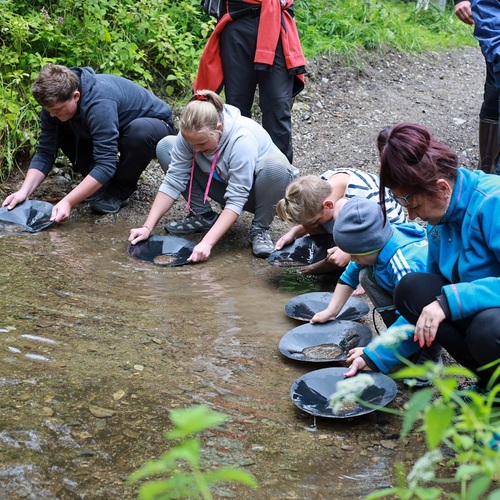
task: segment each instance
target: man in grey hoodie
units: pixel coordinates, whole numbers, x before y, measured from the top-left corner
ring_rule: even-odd
[[[127,79],[114,75],[96,74],[91,67],[77,67],[69,68],[60,65],[46,64],[33,84],[32,91],[35,98],[42,107],[41,120],[41,132],[36,152],[31,162],[25,179],[20,189],[6,198],[2,204],[10,209],[29,198],[49,173],[60,149],[69,159],[74,170],[83,175],[83,180],[54,207],[51,220],[62,222],[69,219],[71,207],[89,198],[92,210],[97,213],[116,213],[125,206],[136,189],[139,177],[155,155],[156,145],[161,138],[176,133],[170,107],[143,87]]]

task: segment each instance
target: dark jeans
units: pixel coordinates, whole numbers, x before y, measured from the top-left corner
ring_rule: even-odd
[[[116,172],[111,179],[106,189],[107,193],[120,199],[125,199],[129,197],[135,192],[139,178],[149,163],[155,156],[156,145],[164,136],[175,134],[175,127],[159,119],[145,117],[134,120],[121,131],[119,139],[119,153],[117,160]],[[80,139],[77,144],[75,136],[68,126],[63,141],[59,146],[72,164],[74,170],[85,176],[91,171],[95,164],[92,140]]]
[[[479,368],[500,358],[500,308],[490,308],[479,312],[473,316],[454,321],[450,319],[443,321],[438,329],[435,341],[448,351],[451,356],[459,363],[474,372],[479,377],[479,385],[485,387],[496,367],[480,371]],[[426,273],[415,272],[405,275],[398,284],[394,292],[395,305],[402,316],[412,324],[416,324],[422,310],[427,305],[436,300],[436,296],[441,295],[442,286],[450,284],[442,276]]]
[[[495,83],[495,79],[493,71],[493,65],[486,62],[486,76],[484,86],[483,101],[480,112],[480,118],[483,118],[497,121],[499,120],[500,96],[500,89],[497,89]]]
[[[228,23],[222,32],[220,38],[220,51],[224,75],[224,85],[226,102],[239,108],[243,116],[251,117],[251,111],[257,84],[259,88],[259,104],[262,115],[262,125],[278,148],[284,153],[291,164],[293,159],[292,142],[292,128],[291,113],[293,102],[292,98],[294,77],[286,67],[281,41],[278,43],[274,62],[268,71],[256,70],[254,60],[256,45],[259,16],[248,15]]]

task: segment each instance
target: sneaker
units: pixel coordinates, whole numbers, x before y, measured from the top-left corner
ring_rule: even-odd
[[[100,214],[114,214],[119,212],[121,208],[129,204],[129,198],[124,199],[120,199],[114,196],[110,195],[106,193],[103,193],[95,199],[90,203],[90,207],[93,212]]]
[[[191,213],[184,219],[180,221],[174,221],[170,222],[165,225],[165,230],[172,234],[180,234],[182,235],[208,232],[215,223],[219,215],[214,212],[210,212],[202,215],[196,215]]]
[[[419,389],[432,386],[432,382],[426,378],[416,377],[418,378],[407,378],[403,379],[403,382],[407,387],[412,388]]]
[[[250,243],[252,247],[252,252],[255,257],[263,258],[267,258],[274,250],[274,245],[270,236],[269,231],[258,227],[253,227],[250,232]]]

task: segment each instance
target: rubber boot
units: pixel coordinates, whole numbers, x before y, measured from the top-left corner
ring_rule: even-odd
[[[491,173],[495,172],[496,164],[500,151],[498,131],[499,124],[498,121],[484,118],[481,118],[479,124],[479,156],[480,156],[478,168],[487,173]]]

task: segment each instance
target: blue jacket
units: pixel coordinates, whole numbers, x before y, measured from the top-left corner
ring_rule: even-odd
[[[402,277],[411,272],[426,272],[427,248],[426,232],[423,227],[415,223],[392,224],[393,235],[381,250],[375,265],[369,267],[374,275],[377,284],[390,294]],[[339,281],[353,288],[357,287],[359,283],[359,274],[363,266],[355,262],[350,262],[341,276]]]
[[[486,174],[479,170],[475,171],[459,168],[448,210],[438,226],[427,225],[428,239],[428,253],[427,272],[441,275],[451,283],[443,287],[442,292],[446,297],[449,307],[452,321],[472,316],[483,310],[500,306],[500,176]],[[404,338],[391,345],[375,342],[365,348],[364,353],[382,372],[387,373],[399,363],[396,353],[406,358],[420,347],[413,340],[413,334],[410,329]],[[390,335],[396,324],[384,333],[383,337]]]
[[[500,4],[499,0],[471,0],[471,8],[474,20],[474,36],[477,38],[486,61],[492,64],[496,82],[496,87],[500,89]]]
[[[106,184],[116,172],[119,141],[120,133],[134,120],[141,117],[158,118],[173,126],[171,110],[169,106],[143,87],[127,79],[114,75],[96,74],[91,67],[75,67],[70,69],[80,78],[80,97],[76,114],[68,123],[75,136],[76,163],[78,160],[78,149],[80,140],[93,141],[94,168],[89,172],[92,177],[102,184]],[[56,118],[52,118],[44,108],[41,115],[41,132],[36,152],[29,166],[47,175],[52,167],[63,139],[64,130],[68,127]]]

